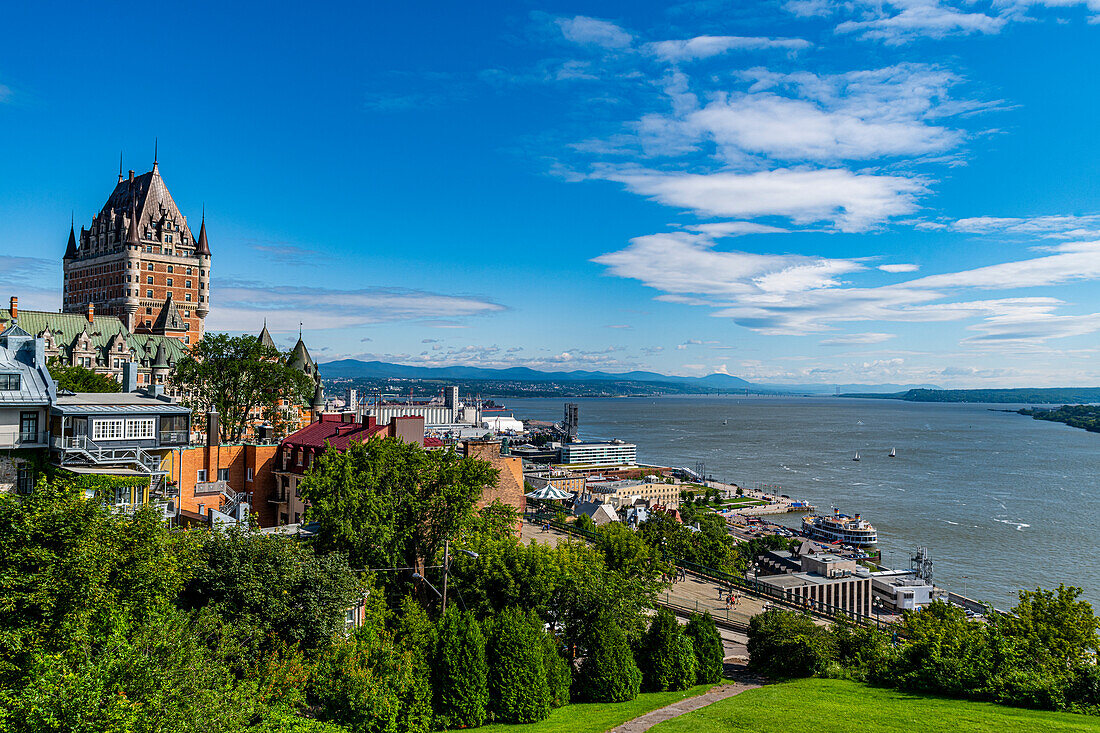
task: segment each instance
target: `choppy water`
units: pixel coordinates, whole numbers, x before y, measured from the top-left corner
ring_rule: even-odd
[[[692,467],[704,461],[708,475],[750,487],[756,482],[781,485],[781,493],[808,500],[825,512],[833,505],[848,513],[860,512],[877,527],[886,565],[908,566],[908,556],[921,544],[931,549],[937,584],[1007,609],[1014,605],[1016,588],[1055,587],[1062,582],[1084,588],[1084,597],[1100,609],[1100,556],[1097,552],[1100,523],[1100,435],[997,410],[1017,409],[1011,405],[922,404],[893,401],[828,398],[729,397],[725,396],[572,400],[580,404],[580,434],[584,440],[619,438],[638,444],[639,462]],[[504,400],[519,418],[561,420],[564,400]],[[790,524],[800,522],[800,515],[786,515]],[[898,457],[886,456],[893,446]],[[851,459],[857,449],[862,461]]]

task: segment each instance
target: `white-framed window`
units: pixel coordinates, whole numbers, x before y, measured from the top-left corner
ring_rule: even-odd
[[[126,420],[126,439],[151,439],[156,437],[156,418],[140,418]]]
[[[203,483],[207,481],[207,473],[206,469],[198,469],[197,471],[196,482]]]
[[[98,441],[119,440],[124,439],[125,421],[121,419],[95,419],[92,425],[92,441]]]
[[[253,481],[254,475],[254,469],[250,467],[246,468],[246,481],[250,482]]]

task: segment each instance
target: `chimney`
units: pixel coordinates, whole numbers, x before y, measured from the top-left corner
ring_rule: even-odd
[[[134,179],[134,170],[130,169],[132,170],[129,170],[129,176],[128,180],[132,183]]]
[[[10,309],[12,321],[18,318],[18,298],[13,295],[10,299]]]
[[[215,408],[211,408],[207,414],[207,447],[215,447],[220,445],[220,431],[219,416]]]
[[[87,305],[86,315],[88,323],[94,323],[94,303],[90,302]]]
[[[123,362],[122,369],[122,391],[126,393],[136,392],[138,389],[137,381],[138,371],[138,363],[131,361]]]

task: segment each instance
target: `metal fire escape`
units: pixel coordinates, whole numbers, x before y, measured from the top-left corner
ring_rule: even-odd
[[[161,468],[162,457],[136,446],[126,447],[106,447],[96,443],[86,436],[55,437],[52,442],[54,448],[60,451],[61,456],[59,466],[64,467],[106,467],[131,466],[140,473],[148,475],[150,479],[150,505],[166,517],[174,515],[175,506],[172,500],[178,500],[178,491],[170,489],[167,484],[167,472]],[[136,509],[136,504],[111,502],[113,508],[119,511],[131,512]]]

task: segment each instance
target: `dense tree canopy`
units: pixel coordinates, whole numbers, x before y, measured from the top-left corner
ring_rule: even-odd
[[[346,451],[326,451],[299,485],[302,497],[309,505],[307,519],[318,523],[316,545],[320,551],[345,553],[355,568],[417,567],[423,574],[427,561],[440,555],[444,540],[454,538],[472,525],[475,516],[473,505],[485,487],[493,485],[497,473],[487,461],[460,457],[449,451],[429,451],[393,437],[351,444]],[[391,573],[382,581],[393,583],[403,575]]]
[[[52,359],[48,366],[50,374],[57,384],[58,389],[79,393],[116,393],[121,391],[121,386],[119,382],[112,378],[81,366],[66,366]]]
[[[184,396],[183,402],[194,410],[196,420],[201,421],[212,407],[219,415],[222,441],[239,442],[248,427],[250,414],[259,409],[266,421],[279,426],[281,419],[276,406],[280,398],[288,399],[292,404],[309,404],[315,386],[311,379],[299,370],[286,366],[287,355],[261,343],[258,338],[248,335],[232,336],[208,332],[200,342],[191,347],[189,354],[175,365],[170,376],[170,382],[180,388]]]

